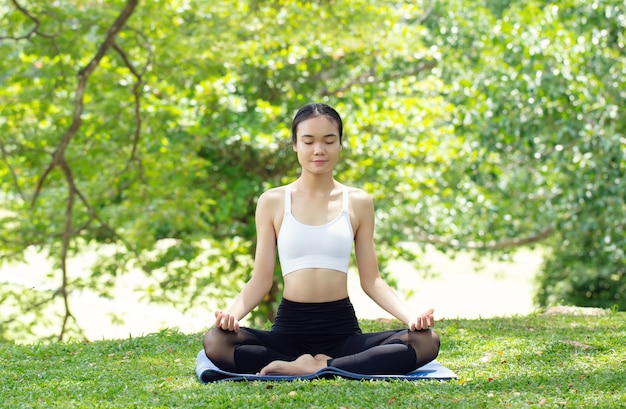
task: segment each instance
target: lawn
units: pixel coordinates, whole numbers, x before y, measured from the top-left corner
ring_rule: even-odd
[[[195,357],[201,346],[201,334],[185,334],[174,331],[165,331],[138,338],[92,342],[74,342],[28,345],[0,344],[0,406],[4,408],[235,408],[295,407],[300,408],[521,408],[530,407],[553,408],[626,408],[626,312],[607,312],[604,316],[534,315],[472,320],[441,320],[436,327],[442,338],[442,349],[438,361],[457,373],[459,379],[451,381],[350,381],[342,379],[284,382],[217,383],[206,385],[199,382],[195,374]],[[367,331],[398,327],[398,322],[380,321],[362,321],[362,328]]]

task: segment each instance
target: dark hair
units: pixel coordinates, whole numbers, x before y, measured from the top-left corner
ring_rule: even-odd
[[[325,116],[338,126],[340,144],[342,143],[343,127],[342,119],[336,110],[328,105],[321,103],[309,103],[299,109],[294,118],[292,124],[292,143],[296,145],[297,137],[297,128],[300,123],[310,118],[320,116]]]

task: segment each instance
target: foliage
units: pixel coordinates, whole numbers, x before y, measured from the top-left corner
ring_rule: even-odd
[[[373,195],[377,205],[377,239],[383,269],[387,258],[419,258],[400,242],[431,243],[451,253],[464,249],[505,257],[518,246],[540,243],[548,250],[538,300],[542,305],[561,299],[576,303],[623,306],[615,297],[623,291],[626,239],[624,101],[624,5],[618,1],[504,1],[479,3],[460,0],[441,2],[338,0],[328,2],[160,0],[145,2],[115,0],[107,2],[64,0],[53,2],[14,0],[0,7],[3,15],[0,36],[0,208],[0,263],[21,260],[28,249],[44,252],[57,263],[51,274],[59,285],[43,292],[8,285],[0,289],[0,305],[13,313],[0,321],[0,338],[12,339],[17,331],[32,330],[37,320],[19,321],[24,314],[45,315],[46,307],[62,299],[61,330],[55,337],[79,336],[81,330],[72,326],[70,293],[87,289],[109,297],[117,277],[136,267],[147,273],[143,291],[152,301],[172,303],[182,309],[207,299],[229,299],[250,274],[254,249],[254,206],[261,191],[297,178],[297,165],[289,146],[289,120],[298,107],[312,99],[331,103],[344,115],[347,133],[343,161],[336,175],[342,182],[359,186]],[[109,246],[86,278],[67,264],[68,256],[105,244]],[[275,287],[256,317],[270,316],[281,289],[278,267]]]
[[[2,139],[4,187],[9,214],[4,217],[3,248],[5,261],[21,257],[25,248],[34,246],[60,261],[60,295],[86,287],[106,294],[115,278],[135,265],[147,272],[147,293],[152,299],[175,302],[181,308],[200,298],[216,295],[211,287],[224,284],[218,296],[227,298],[250,272],[250,258],[253,253],[254,200],[262,190],[296,177],[295,159],[287,159],[288,121],[295,109],[310,99],[328,99],[352,88],[350,100],[366,92],[373,76],[400,78],[422,45],[408,40],[416,33],[399,31],[399,11],[362,1],[324,7],[312,3],[299,6],[274,2],[208,4],[203,2],[183,5],[163,1],[139,5],[116,38],[106,30],[113,18],[110,7],[65,7],[72,4],[14,6],[7,15],[9,29],[2,41],[4,55],[19,56],[20,65],[3,60],[7,87],[3,136],[17,132],[15,137]],[[91,280],[78,281],[65,264],[66,256],[93,243],[116,243],[118,251],[100,260]],[[114,40],[87,81],[76,85],[76,79],[103,37]],[[393,33],[398,47],[383,50],[378,35],[365,27],[384,16],[390,37]],[[171,247],[156,246],[164,238],[176,240]],[[306,23],[321,15],[325,17],[315,27]],[[9,333],[11,322],[5,321],[2,332]],[[72,318],[67,308],[64,323]],[[35,96],[47,95],[42,102]],[[369,166],[353,160],[362,168]]]
[[[442,349],[438,361],[455,371],[459,379],[450,382],[427,381],[358,382],[339,379],[302,382],[265,382],[201,384],[194,373],[195,357],[201,347],[201,334],[188,335],[167,331],[138,338],[87,343],[74,341],[32,345],[16,345],[0,344],[0,371],[3,381],[0,387],[0,399],[7,408],[45,407],[108,408],[155,407],[199,408],[208,406],[216,408],[316,407],[320,408],[399,407],[435,407],[484,408],[521,407],[570,408],[621,407],[626,405],[626,376],[623,369],[626,347],[623,342],[626,331],[625,313],[610,313],[599,317],[533,315],[483,320],[447,320],[438,323],[437,330],[442,336]],[[362,322],[363,330],[372,331],[396,327],[401,323]]]
[[[540,290],[536,298],[540,305],[562,302],[583,305],[626,308],[626,302],[621,295],[626,287],[626,201],[626,138],[625,93],[622,86],[626,81],[626,35],[626,10],[622,1],[562,1],[500,2],[501,6],[467,7],[463,1],[441,3],[433,13],[439,17],[425,20],[431,34],[437,31],[443,36],[433,35],[433,41],[448,52],[441,64],[443,80],[452,83],[446,99],[456,106],[455,134],[459,136],[459,153],[467,159],[445,178],[464,191],[455,204],[458,215],[452,222],[469,228],[454,235],[476,240],[487,249],[499,246],[492,238],[533,241],[551,236],[544,266],[539,278]]]

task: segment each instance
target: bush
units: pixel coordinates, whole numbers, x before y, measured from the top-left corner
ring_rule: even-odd
[[[602,248],[603,241],[591,234],[584,247],[571,245],[566,241],[550,255],[546,257],[543,267],[537,277],[539,287],[535,301],[542,307],[557,304],[610,308],[616,307],[620,310],[626,310],[626,298],[622,295],[626,293],[626,265],[622,250],[610,251]],[[621,262],[617,262],[615,258],[621,258]]]

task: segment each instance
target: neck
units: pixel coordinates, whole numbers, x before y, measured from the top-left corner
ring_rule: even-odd
[[[335,187],[337,183],[331,174],[319,175],[303,174],[295,181],[299,189],[310,191],[322,191],[326,192],[331,190]]]

